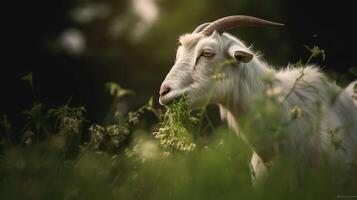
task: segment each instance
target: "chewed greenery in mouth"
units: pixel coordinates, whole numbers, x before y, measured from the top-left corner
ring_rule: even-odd
[[[187,103],[187,97],[183,96],[173,101],[167,108],[167,111],[163,117],[163,121],[161,122],[161,126],[158,131],[153,133],[163,147],[170,151],[180,151],[184,152],[191,151],[195,149],[196,145],[193,140],[192,130],[193,128],[193,124],[198,121],[196,118],[192,117]]]

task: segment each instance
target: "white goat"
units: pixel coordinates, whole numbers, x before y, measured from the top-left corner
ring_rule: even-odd
[[[192,109],[199,108],[208,104],[219,104],[221,117],[227,121],[230,127],[238,133],[239,129],[238,119],[251,111],[251,103],[257,95],[266,92],[267,84],[264,80],[268,76],[272,81],[268,88],[270,92],[284,97],[281,102],[282,122],[289,120],[289,111],[295,108],[300,108],[301,116],[297,119],[290,122],[287,128],[286,136],[279,140],[272,140],[262,141],[258,139],[262,133],[256,132],[254,136],[242,134],[242,138],[249,144],[254,152],[251,161],[254,172],[257,177],[265,173],[266,167],[275,160],[276,156],[282,153],[302,153],[307,162],[318,163],[324,155],[331,161],[348,163],[357,158],[357,110],[350,95],[334,84],[330,83],[316,66],[307,66],[299,68],[293,68],[289,66],[283,70],[277,71],[264,62],[238,39],[224,31],[237,26],[279,26],[280,24],[248,16],[230,16],[200,26],[192,33],[181,36],[179,40],[181,44],[178,48],[175,63],[162,84],[160,91],[160,104],[168,104],[173,100],[185,94]],[[318,128],[313,133],[311,137],[306,136],[306,132],[312,128],[311,122],[318,120]],[[339,149],[331,143],[331,137],[337,138],[339,142]],[[217,74],[223,76],[222,80],[216,82]],[[235,62],[226,62],[231,59]]]

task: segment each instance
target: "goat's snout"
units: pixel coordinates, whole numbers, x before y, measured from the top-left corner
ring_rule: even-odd
[[[161,97],[166,95],[167,94],[171,91],[171,88],[170,87],[166,85],[162,85],[160,89],[160,93],[159,91]]]

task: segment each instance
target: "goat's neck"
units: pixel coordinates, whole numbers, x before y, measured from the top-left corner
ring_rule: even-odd
[[[255,58],[250,62],[242,65],[234,71],[230,90],[233,91],[227,93],[224,103],[220,106],[226,109],[225,113],[229,112],[235,119],[235,121],[243,114],[249,109],[249,105],[251,102],[253,96],[261,92],[264,88],[263,77],[266,76],[274,76],[275,71],[267,66],[257,58]],[[228,121],[228,123],[234,123],[229,121]],[[224,116],[221,117],[225,118]]]
[[[221,117],[222,119],[227,121],[228,125],[243,139],[246,143],[250,145],[253,151],[260,150],[259,146],[257,146],[248,141],[244,134],[240,134],[238,122],[240,116],[247,112],[251,105],[249,105],[252,101],[253,96],[258,94],[264,90],[263,76],[274,76],[275,71],[264,64],[257,59],[255,59],[250,62],[244,65],[239,68],[234,72],[233,76],[232,90],[226,97],[225,103],[219,104]],[[269,161],[268,157],[265,161]],[[273,147],[275,146],[271,145]]]

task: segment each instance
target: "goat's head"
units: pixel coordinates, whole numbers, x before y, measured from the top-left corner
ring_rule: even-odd
[[[161,86],[160,93],[160,103],[164,105],[185,94],[191,108],[197,108],[212,103],[219,103],[225,99],[227,93],[231,87],[233,78],[226,77],[218,82],[219,76],[223,74],[227,76],[233,75],[234,67],[223,67],[228,62],[233,62],[237,65],[248,63],[253,59],[254,55],[242,42],[228,34],[222,32],[234,27],[241,26],[281,26],[282,24],[271,22],[256,18],[247,16],[241,16],[232,16],[219,19],[211,23],[206,23],[201,25],[192,33],[181,36],[179,40],[180,44],[177,51],[175,64],[167,75]]]

